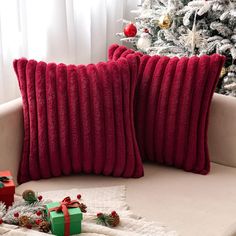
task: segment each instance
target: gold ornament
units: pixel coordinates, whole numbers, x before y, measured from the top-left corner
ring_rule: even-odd
[[[220,78],[223,78],[224,76],[227,72],[227,68],[225,67],[223,67],[220,73]]]
[[[159,19],[158,24],[161,29],[166,29],[170,28],[172,21],[172,20],[169,14],[163,14]]]

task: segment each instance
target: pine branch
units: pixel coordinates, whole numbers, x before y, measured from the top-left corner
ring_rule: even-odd
[[[183,18],[183,23],[186,27],[187,26],[190,24],[190,18],[194,13],[195,12],[192,8],[192,10],[190,10],[187,12],[186,13]]]
[[[45,211],[45,204],[49,202],[47,201],[38,201],[31,204],[28,203],[24,201],[17,201],[10,207],[9,208],[5,215],[4,214],[3,220],[5,223],[14,224],[18,224],[18,217],[15,217],[15,213],[18,213],[20,217],[21,216],[24,215],[29,217],[34,220],[40,218],[37,214],[36,216],[36,212],[40,211],[43,213]],[[43,214],[41,216],[42,219],[43,215]]]
[[[229,50],[234,46],[232,44],[228,43],[226,44],[222,44],[224,45],[220,46],[219,51],[222,53],[227,53],[225,52]]]
[[[198,15],[201,16],[208,12],[210,10],[211,6],[209,2],[205,1],[205,3],[197,12]]]
[[[232,30],[224,24],[219,22],[215,22],[217,21],[213,22],[210,24],[210,28],[213,30],[215,30],[219,32],[222,36],[227,37],[231,35],[232,34]]]
[[[235,46],[231,48],[230,51],[231,55],[234,61],[236,58],[236,50]]]
[[[6,205],[2,202],[0,202],[0,220],[6,213]]]

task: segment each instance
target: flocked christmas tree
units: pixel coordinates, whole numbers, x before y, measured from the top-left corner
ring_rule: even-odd
[[[122,41],[129,42],[139,51],[152,55],[156,54],[169,56],[171,57],[176,56],[180,57],[187,56],[219,53],[226,56],[226,62],[224,67],[221,72],[221,78],[217,87],[217,92],[236,97],[236,0],[147,0],[143,0],[137,10],[132,11],[136,15],[134,24],[129,23],[125,20],[126,25],[123,33],[118,33]]]

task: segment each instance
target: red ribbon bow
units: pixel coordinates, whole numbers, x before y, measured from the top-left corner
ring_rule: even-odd
[[[71,201],[70,197],[65,197],[61,203],[60,201],[60,206],[52,208],[50,208],[48,213],[49,215],[51,211],[62,212],[63,212],[64,216],[64,227],[65,225],[64,232],[64,236],[69,236],[70,234],[70,218],[68,208],[77,208],[81,205],[80,204],[78,201],[74,200]]]

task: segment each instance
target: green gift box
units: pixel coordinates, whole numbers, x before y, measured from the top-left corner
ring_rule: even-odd
[[[65,225],[66,223],[64,214],[61,210],[60,212],[55,211],[51,211],[49,210],[60,206],[60,202],[54,202],[52,203],[46,204],[46,210],[48,217],[49,222],[50,220],[51,225],[51,229],[52,233],[58,236],[62,236],[66,235],[65,232]],[[82,213],[79,207],[71,208],[68,207],[70,227],[69,225],[70,232],[69,235],[77,234],[81,233],[81,226],[82,218]]]

